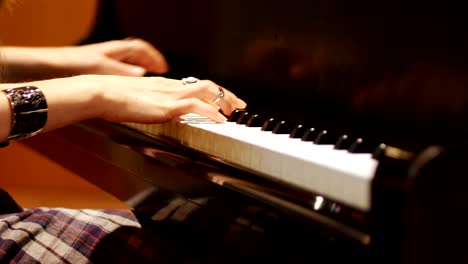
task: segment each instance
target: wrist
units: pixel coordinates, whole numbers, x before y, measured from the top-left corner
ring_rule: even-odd
[[[7,98],[6,94],[2,93],[0,93],[0,118],[1,122],[0,127],[0,142],[4,141],[8,136],[11,130],[12,120],[12,112],[9,100]]]
[[[14,87],[27,86],[33,86],[38,87],[41,91],[46,101],[47,99],[48,114],[45,125],[40,131],[46,131],[58,128],[83,120],[91,118],[101,117],[106,107],[101,82],[94,76],[80,76],[17,84],[0,84],[0,90]],[[6,139],[12,131],[13,118],[12,105],[6,94],[0,91],[0,142]]]
[[[69,78],[74,79],[74,83],[81,87],[75,90],[80,91],[80,95],[76,95],[82,98],[83,105],[87,110],[82,112],[85,113],[84,119],[95,118],[101,118],[106,109],[107,101],[105,98],[104,85],[98,75],[78,75],[80,76],[71,77]],[[85,94],[87,96],[82,96]]]
[[[99,82],[92,77],[82,75],[84,76],[78,76],[41,81],[28,83],[28,85],[33,85],[41,88],[47,100],[49,112],[49,117],[43,131],[47,131],[58,128],[87,119],[99,117],[101,112],[101,91]]]
[[[48,114],[47,102],[43,93],[37,86],[26,86],[12,87],[1,91],[6,95],[10,106],[11,118],[10,126],[11,128],[7,139],[7,141],[23,139],[37,134],[41,132],[45,125],[47,120]]]

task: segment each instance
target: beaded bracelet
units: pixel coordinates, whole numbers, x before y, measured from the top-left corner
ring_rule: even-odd
[[[44,95],[40,89],[34,86],[26,86],[22,87],[10,88],[3,91],[6,95],[10,103],[12,111],[12,121],[10,133],[6,140],[0,142],[0,146],[8,145],[8,142],[12,140],[17,140],[29,137],[38,134],[42,130],[46,123],[48,114],[48,106]]]

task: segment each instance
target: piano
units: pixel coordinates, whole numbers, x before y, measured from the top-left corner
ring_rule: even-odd
[[[133,206],[135,210],[151,223],[178,222],[174,236],[184,241],[185,254],[217,255],[216,260],[239,262],[332,263],[347,261],[362,263],[468,263],[464,240],[468,232],[466,164],[468,160],[466,149],[468,62],[468,18],[457,4],[436,0],[421,1],[269,0],[186,1],[100,0],[94,30],[80,44],[132,37],[144,38],[161,50],[169,62],[170,70],[164,77],[180,79],[190,76],[212,80],[231,90],[248,103],[247,108],[232,113],[225,124],[215,124],[201,116],[189,114],[176,121],[160,124],[111,123],[101,120],[89,120],[24,140],[25,144],[39,151]],[[180,214],[163,214],[161,208],[182,203],[189,209]]]

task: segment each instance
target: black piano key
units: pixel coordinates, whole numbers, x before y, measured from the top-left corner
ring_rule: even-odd
[[[387,144],[382,143],[380,144],[379,144],[372,154],[372,158],[378,160],[384,152],[387,146],[385,145]]]
[[[326,145],[336,145],[337,141],[344,135],[348,136],[347,135],[341,131],[337,130],[331,130],[333,131],[327,130],[321,130],[323,131],[319,132],[315,140],[314,141],[315,144]]]
[[[314,128],[311,128],[307,129],[301,138],[302,141],[314,141],[317,136],[318,132],[319,131]]]
[[[331,132],[327,130],[322,130],[321,133],[320,131],[314,141],[314,144],[325,145],[333,145],[336,143],[338,136],[336,133]]]
[[[348,149],[349,152],[354,153],[358,153],[357,150],[359,150],[361,143],[362,145],[363,139],[361,138],[357,138],[351,145]]]
[[[307,127],[301,124],[295,126],[294,127],[289,136],[291,138],[302,138],[307,129]]]
[[[339,136],[335,144],[334,149],[344,150],[345,149],[349,149],[352,143],[352,140],[350,136],[346,134]]]
[[[292,131],[294,127],[293,123],[289,121],[282,121],[278,122],[272,131],[272,133],[277,134],[290,134]]]
[[[373,153],[379,144],[376,144],[374,141],[370,140],[364,140],[361,138],[357,138],[351,145],[348,150],[349,152],[354,153]]]
[[[237,109],[235,110],[234,110],[228,118],[228,121],[233,122],[237,122],[237,121],[241,115],[243,113],[247,111],[244,109]]]
[[[323,131],[319,132],[314,140],[314,144],[325,144],[325,142],[329,136],[328,131],[326,130],[321,130]]]
[[[247,111],[245,111],[245,112],[241,114],[239,118],[237,119],[236,123],[239,124],[246,124],[252,114]]]
[[[274,118],[270,118],[266,120],[263,125],[261,130],[264,131],[272,131],[275,127],[279,121],[278,119]]]
[[[262,127],[266,120],[267,119],[263,116],[258,114],[252,114],[247,122],[246,121],[246,126],[249,127]]]

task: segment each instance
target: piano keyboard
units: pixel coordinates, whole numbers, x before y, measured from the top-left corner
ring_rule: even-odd
[[[190,114],[181,117],[180,121],[174,121],[162,124],[148,124],[122,123],[127,126],[151,135],[167,137],[177,141],[183,145],[222,160],[227,163],[252,171],[259,175],[295,186],[304,190],[312,192],[361,210],[368,211],[371,205],[371,184],[378,162],[370,153],[350,153],[349,151],[336,149],[333,145],[321,145],[298,138],[292,138],[287,134],[275,134],[270,131],[265,131],[260,127],[251,127],[231,122],[221,124],[212,122],[206,118],[194,114]]]

